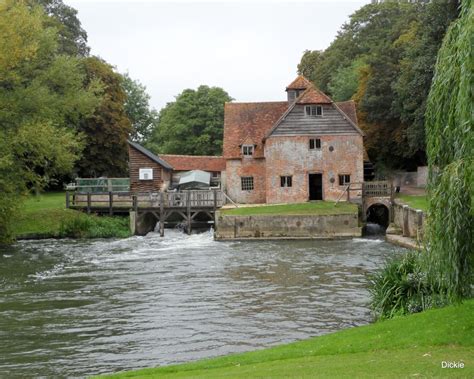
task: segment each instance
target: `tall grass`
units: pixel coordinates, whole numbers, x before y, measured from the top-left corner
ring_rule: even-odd
[[[77,217],[66,219],[60,222],[59,237],[84,238],[106,238],[113,237],[124,238],[130,236],[129,225],[129,221],[128,217],[102,217],[83,214],[78,214]]]

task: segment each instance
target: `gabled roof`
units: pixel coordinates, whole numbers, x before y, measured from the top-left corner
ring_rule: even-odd
[[[352,100],[348,100],[350,101],[338,102],[335,104],[356,124],[358,123],[356,111],[356,106],[354,101]]]
[[[167,162],[160,158],[144,147],[137,143],[133,142],[129,140],[128,142],[130,146],[131,146],[146,156],[153,161],[159,164],[165,168],[169,170],[173,170],[173,167],[167,163]]]
[[[255,150],[254,157],[263,157],[262,139],[280,117],[288,108],[289,105],[287,101],[281,102],[268,102],[246,103],[226,103],[225,107],[224,130],[223,155],[225,159],[240,158],[241,154],[241,145],[250,141],[257,146]]]
[[[291,90],[302,90],[306,89],[311,86],[311,82],[302,75],[298,75],[297,78],[286,87],[286,91]]]
[[[311,86],[306,89],[295,101],[299,104],[328,104],[332,103],[332,101],[328,96],[318,89],[311,85]]]
[[[200,156],[182,155],[160,154],[160,157],[172,166],[175,171],[184,171],[199,170],[211,172],[220,172],[225,171],[226,164],[225,159],[221,156]]]
[[[262,139],[263,141],[269,137],[282,122],[286,117],[294,108],[298,103],[299,105],[306,104],[332,104],[335,108],[355,129],[360,135],[365,136],[365,134],[357,125],[357,118],[355,114],[355,103],[351,104],[344,104],[345,103],[352,103],[349,101],[343,103],[343,107],[351,113],[351,116],[347,115],[338,105],[338,103],[333,102],[330,98],[321,91],[314,87],[311,83],[311,86],[302,93],[288,108],[279,118],[275,123],[265,134]],[[311,102],[307,102],[311,100]]]

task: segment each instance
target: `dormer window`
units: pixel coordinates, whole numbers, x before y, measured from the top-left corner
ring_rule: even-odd
[[[295,100],[297,96],[295,91],[289,91],[288,94],[288,100],[291,102]]]
[[[254,152],[254,145],[242,145],[242,152],[243,156],[252,156]]]
[[[321,105],[308,105],[310,106],[305,106],[305,115],[308,117],[322,117],[323,115],[323,110]]]

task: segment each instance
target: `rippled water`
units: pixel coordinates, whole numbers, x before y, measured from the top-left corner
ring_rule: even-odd
[[[181,362],[230,353],[251,350],[310,337],[369,322],[371,318],[367,305],[368,297],[366,274],[379,268],[388,257],[403,251],[380,240],[360,239],[337,241],[295,241],[215,242],[209,233],[187,236],[175,231],[167,231],[164,239],[153,233],[145,237],[135,237],[123,240],[101,240],[85,241],[61,240],[24,241],[0,252],[0,377],[65,376],[80,376]]]

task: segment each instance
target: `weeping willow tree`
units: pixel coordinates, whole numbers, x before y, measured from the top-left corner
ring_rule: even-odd
[[[430,200],[426,253],[430,281],[437,290],[442,292],[451,302],[472,296],[474,241],[474,148],[473,115],[473,69],[474,13],[471,0],[462,0],[460,17],[450,26],[438,55],[434,77],[428,99],[426,115],[427,148],[429,171],[430,175],[428,189]]]

